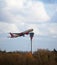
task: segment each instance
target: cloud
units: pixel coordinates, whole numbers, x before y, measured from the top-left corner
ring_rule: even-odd
[[[57,24],[55,23],[48,23],[36,24],[37,23],[33,24],[29,24],[31,25],[25,24],[21,24],[19,27],[19,24],[13,24],[9,23],[11,24],[5,23],[1,23],[0,21],[0,33],[4,33],[15,32],[19,32],[23,31],[27,29],[33,28],[35,30],[33,31],[36,35],[41,36],[46,36],[57,37]]]
[[[51,3],[56,4],[57,2],[57,0],[40,0],[38,1],[43,1],[45,3],[50,3],[53,4]],[[38,0],[36,0],[36,1],[37,1]]]
[[[37,22],[41,22],[48,21],[50,18],[46,11],[43,3],[41,2],[34,2],[31,0],[32,1],[22,0],[21,1],[19,0],[15,1],[17,0],[9,0],[11,1],[5,0],[6,4],[6,7],[3,8],[1,12],[3,14],[0,15],[2,20],[1,21],[3,20],[4,22],[4,20],[7,21],[11,22],[9,21],[14,22],[12,21],[17,22],[17,19],[20,21],[27,23],[25,22],[32,22],[30,21],[35,22],[36,21]]]
[[[45,7],[46,11],[50,17],[50,18],[53,17],[53,16],[57,11],[56,12],[57,8],[57,4],[45,4]]]
[[[4,23],[0,22],[0,33],[4,33],[15,32],[19,32],[19,30],[15,24]]]
[[[42,36],[48,35],[52,35],[50,34],[55,35],[57,35],[56,32],[57,34],[56,29],[57,27],[54,25],[57,25],[57,24],[55,24],[49,23],[51,20],[50,21],[51,18],[47,12],[45,8],[45,6],[43,2],[39,1],[25,0],[20,0],[22,1],[18,0],[5,0],[6,6],[1,5],[1,9],[0,14],[1,12],[0,19],[0,29],[1,31],[0,32],[19,32],[21,29],[21,31],[25,29],[33,28],[36,35],[44,35]],[[48,21],[48,24],[47,23]]]
[[[24,2],[27,0],[5,0],[7,4],[7,8],[8,6],[10,9],[14,7],[15,9],[15,7],[20,8],[22,8],[24,4]]]
[[[24,14],[28,14],[27,15],[26,19],[29,21],[31,21],[36,22],[34,21],[39,22],[45,22],[49,20],[50,18],[46,11],[43,3],[41,2],[32,2],[31,7],[30,5],[30,9],[29,7],[27,11],[25,12],[28,12]]]
[[[55,23],[53,23],[49,25],[49,32],[50,34],[54,34],[57,35],[57,24]]]
[[[56,36],[57,38],[57,24],[55,23],[43,23],[41,24],[34,24],[28,25],[28,28],[33,28],[34,29],[34,33],[37,35],[42,36],[47,36],[51,37],[49,36],[54,37]]]
[[[57,23],[57,12],[55,12],[55,13],[51,19],[51,22]]]

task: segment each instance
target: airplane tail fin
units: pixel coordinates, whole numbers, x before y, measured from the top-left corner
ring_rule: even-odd
[[[11,33],[9,33],[11,36],[11,38],[15,36]]]

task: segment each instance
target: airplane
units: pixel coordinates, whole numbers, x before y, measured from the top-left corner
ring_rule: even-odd
[[[10,31],[9,35],[10,34],[9,38],[14,38],[27,35],[31,32],[33,31],[33,29],[29,29],[25,31],[20,33],[11,33]]]

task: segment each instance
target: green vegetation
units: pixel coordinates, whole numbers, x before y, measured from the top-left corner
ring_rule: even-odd
[[[39,49],[39,50],[35,52],[32,54],[29,52],[21,52],[17,51],[15,52],[11,52],[1,51],[0,49],[0,65],[57,65],[57,52],[54,48],[54,51],[45,50],[43,49]]]

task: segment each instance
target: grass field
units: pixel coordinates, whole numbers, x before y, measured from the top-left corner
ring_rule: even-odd
[[[0,49],[0,65],[57,65],[57,51],[53,50],[53,51],[46,50],[44,49],[40,49],[37,51],[35,51],[32,55],[31,52],[21,52],[19,51],[11,52],[1,51]]]

